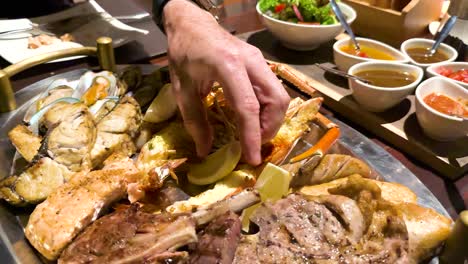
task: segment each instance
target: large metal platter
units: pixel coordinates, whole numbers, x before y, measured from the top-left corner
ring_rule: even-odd
[[[342,132],[339,143],[333,148],[333,152],[339,152],[353,155],[368,163],[379,177],[386,181],[402,183],[413,190],[418,196],[419,204],[433,209],[446,216],[451,217],[442,205],[426,186],[402,164],[382,148],[352,128],[337,120],[332,120],[339,125]],[[46,262],[30,245],[24,236],[23,228],[27,222],[28,217],[33,208],[14,208],[1,201],[0,206],[0,263],[23,263],[30,264]],[[54,79],[65,78],[71,81],[77,80],[87,69],[79,69],[56,75],[32,84],[15,94],[19,108],[9,114],[0,114],[0,178],[8,176],[15,151],[7,136],[8,131],[21,122],[27,108],[35,101],[35,97],[46,88]],[[302,143],[297,145],[297,151],[312,144],[313,140],[309,138],[305,138]],[[156,66],[146,65],[141,65],[143,73],[148,73],[156,69]],[[432,262],[436,262],[435,258]]]

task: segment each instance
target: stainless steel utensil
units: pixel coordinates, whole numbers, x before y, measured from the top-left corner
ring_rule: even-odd
[[[354,44],[355,48],[359,53],[360,50],[360,46],[357,40],[355,35],[350,26],[347,22],[346,19],[340,9],[335,0],[330,0],[330,4],[332,8],[333,11],[337,17],[341,24],[349,35]]]
[[[320,63],[315,63],[315,67],[316,66],[325,71],[341,76],[347,78],[355,79],[368,84],[372,84],[371,81],[368,80],[354,75],[349,74],[340,70],[335,69],[324,66],[319,64]]]
[[[457,19],[457,16],[451,16],[444,25],[437,37],[435,42],[431,48],[426,56],[433,56],[436,52],[438,48],[444,39],[446,38],[453,27],[454,26]]]
[[[31,23],[31,28],[15,29],[16,30],[5,31],[0,33],[0,39],[6,39],[4,40],[13,39],[24,38],[29,37],[29,35],[17,36],[10,36],[20,33],[27,33],[33,36],[43,34],[55,36],[59,36],[67,33],[71,33],[75,30],[92,21],[98,19],[108,21],[115,19],[122,20],[128,23],[128,22],[141,21],[151,17],[150,13],[142,13],[134,15],[122,16],[116,16],[114,17],[102,12],[100,13],[94,13],[82,15],[78,15],[59,20],[54,21],[40,24]]]

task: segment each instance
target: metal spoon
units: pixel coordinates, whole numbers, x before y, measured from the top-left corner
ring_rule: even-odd
[[[367,84],[372,84],[372,82],[366,79],[353,75],[347,73],[343,71],[327,67],[324,66],[319,64],[320,63],[315,63],[315,67],[316,66],[325,71],[330,72],[337,75],[347,78],[358,80]]]
[[[444,25],[430,50],[429,51],[426,55],[426,57],[433,56],[436,52],[442,41],[446,38],[453,27],[454,26],[457,19],[457,16],[451,16],[447,22]]]
[[[340,9],[335,0],[330,0],[330,4],[334,12],[341,24],[349,35],[354,44],[356,51],[360,52],[360,46],[357,40],[356,41],[356,37],[350,26],[347,22],[346,19]]]

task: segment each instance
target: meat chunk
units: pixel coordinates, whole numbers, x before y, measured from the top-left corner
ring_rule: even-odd
[[[138,134],[140,126],[142,122],[142,116],[140,108],[137,102],[131,97],[124,97],[111,112],[102,118],[97,125],[97,135],[96,142],[91,151],[91,158],[93,167],[97,167],[109,156],[114,152],[118,151],[128,156],[132,155],[136,151],[136,147],[133,141]]]
[[[358,263],[409,263],[408,233],[403,219],[394,206],[387,202],[378,200],[377,205],[372,212],[369,227],[364,235],[364,217],[358,212],[360,209],[356,203],[348,197],[337,195],[329,195],[329,197],[310,197],[298,194],[291,194],[286,197],[275,202],[267,202],[260,206],[251,217],[251,221],[258,225],[260,231],[255,235],[251,235],[247,238],[242,238],[235,257],[235,263]],[[359,221],[358,227],[352,221]]]
[[[181,262],[186,260],[186,253],[174,252],[180,247],[197,242],[196,227],[201,227],[212,221],[214,222],[208,225],[209,229],[200,238],[206,248],[210,242],[214,242],[209,251],[213,256],[227,261],[232,259],[240,230],[240,223],[235,214],[228,212],[241,210],[259,201],[259,195],[256,191],[247,190],[220,202],[216,203],[192,213],[176,214],[163,213],[159,214],[150,214],[133,205],[124,210],[120,210],[99,219],[90,226],[75,239],[61,255],[58,263],[107,263],[111,262],[126,263],[146,263],[160,261],[165,256],[173,256],[172,260]],[[234,248],[230,249],[223,247],[228,246]]]
[[[8,136],[16,149],[26,161],[31,162],[38,151],[41,145],[42,138],[39,136],[32,133],[26,126],[22,125],[18,125],[10,131],[9,130]]]
[[[68,182],[60,187],[54,192],[42,203],[38,205],[30,216],[28,223],[25,229],[25,235],[33,246],[43,255],[48,259],[52,260],[57,258],[61,252],[75,237],[80,232],[91,223],[112,203],[124,197],[129,182],[135,182],[141,177],[140,173],[135,167],[130,159],[126,158],[116,160],[112,163],[106,165],[102,170],[94,171],[88,173],[82,172],[77,174]]]
[[[240,236],[241,223],[238,216],[234,213],[230,211],[217,218],[213,221],[203,230],[198,234],[198,241],[193,252],[191,252],[189,263],[210,264],[210,263],[217,264],[231,264],[233,260]]]
[[[174,250],[186,244],[196,242],[197,238],[195,230],[195,222],[187,215],[150,214],[138,210],[138,206],[132,205],[129,209],[115,212],[101,218],[95,222],[81,234],[74,241],[62,254],[58,263],[109,263],[113,262],[126,263],[144,263],[160,261],[166,259],[184,260],[188,257],[186,253],[175,253]]]

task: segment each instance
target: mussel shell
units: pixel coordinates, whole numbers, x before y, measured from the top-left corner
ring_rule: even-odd
[[[74,89],[70,84],[68,80],[63,78],[52,81],[49,85],[37,98],[31,105],[26,112],[24,117],[23,120],[27,125],[34,114],[40,110],[40,108],[45,106],[49,103],[40,105],[40,104],[43,100],[44,99],[50,95],[51,90],[57,89],[61,89],[65,87],[72,89]],[[71,95],[72,94],[68,95],[63,97],[70,97]]]
[[[91,72],[93,71],[89,71],[82,75],[74,92],[72,96],[72,97],[76,98],[81,99],[81,98],[91,86],[95,78],[99,76],[102,77],[106,78],[110,82],[110,86],[108,90],[108,96],[118,96],[119,94],[119,90],[117,86],[117,79],[113,73],[109,71],[102,71],[97,73]]]
[[[89,111],[93,116],[96,122],[96,124],[100,120],[111,111],[113,110],[113,109],[117,104],[119,100],[119,97],[115,96],[111,96],[113,97],[108,97],[104,99],[100,100],[99,100],[93,105],[89,107]]]
[[[58,99],[39,110],[39,111],[32,116],[29,122],[29,127],[34,134],[39,134],[39,122],[41,118],[51,107],[57,103],[61,102],[74,103],[79,103],[80,101],[79,99],[70,97],[64,97],[66,98],[62,98]]]
[[[123,70],[119,76],[119,80],[124,83],[125,83],[128,89],[128,91],[132,91],[136,89],[140,84],[141,83],[143,78],[142,73],[140,67],[134,66],[130,66],[123,69]]]

